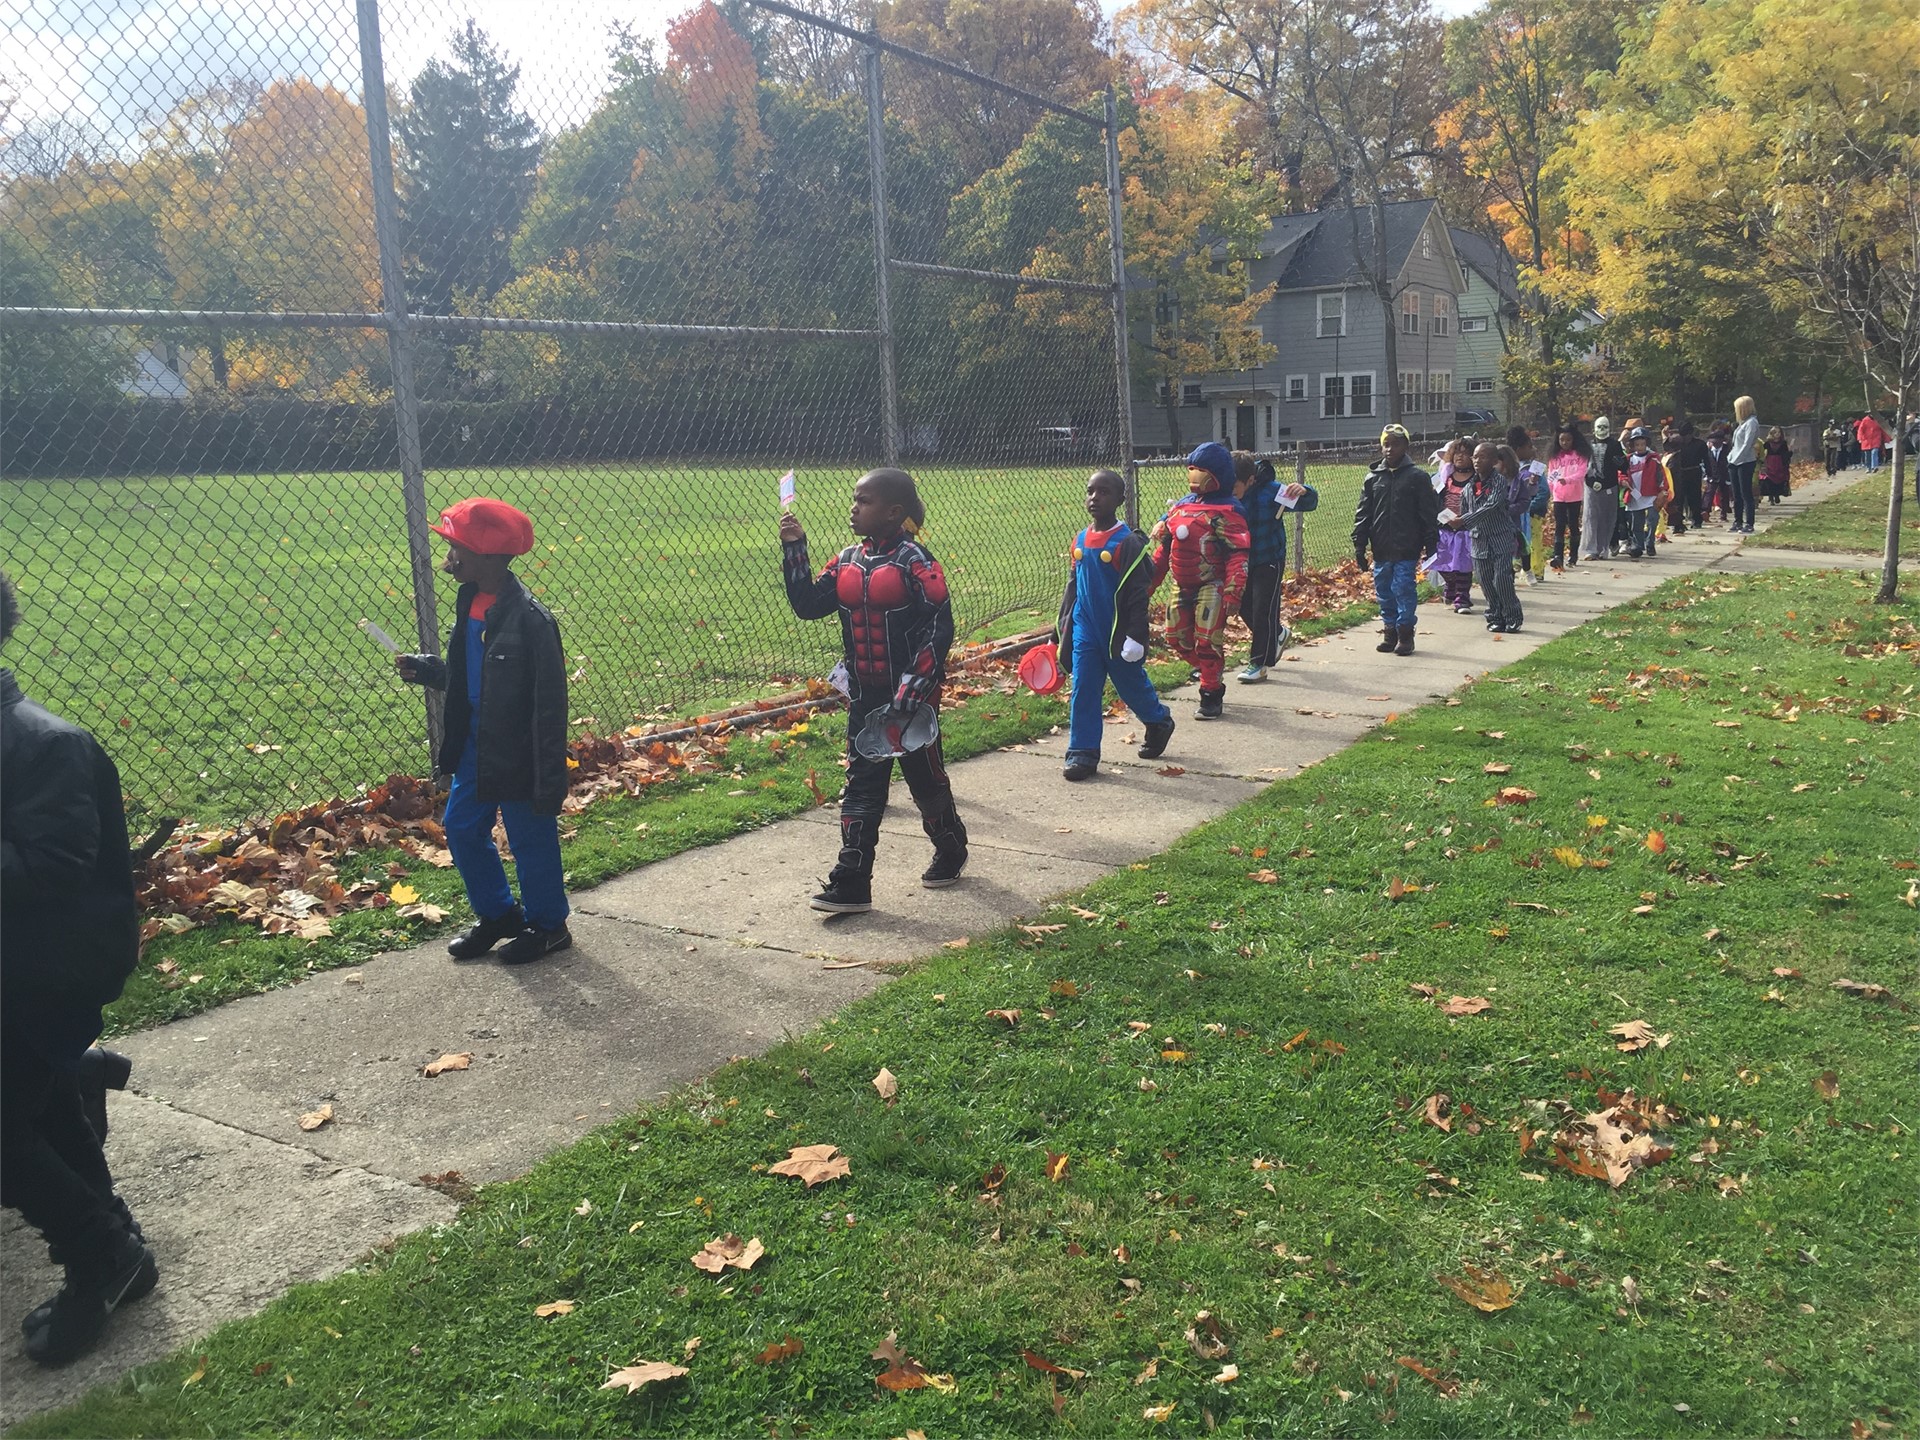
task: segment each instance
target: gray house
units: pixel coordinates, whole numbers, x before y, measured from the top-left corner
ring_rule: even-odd
[[[1524,344],[1517,269],[1505,245],[1455,227],[1449,233],[1456,253],[1463,265],[1468,285],[1459,302],[1459,336],[1456,349],[1456,404],[1461,408],[1490,410],[1502,427],[1513,422],[1513,405],[1502,375],[1502,364],[1514,346]]]
[[[1139,386],[1132,401],[1136,454],[1143,458],[1217,438],[1239,449],[1266,450],[1295,443],[1374,442],[1389,411],[1388,388],[1398,385],[1404,422],[1414,436],[1452,434],[1456,392],[1459,301],[1469,282],[1437,203],[1423,199],[1388,205],[1384,214],[1393,303],[1384,309],[1365,275],[1373,247],[1371,213],[1341,209],[1276,217],[1248,269],[1251,289],[1276,284],[1276,294],[1257,316],[1260,336],[1279,353],[1262,367],[1185,377],[1179,386],[1177,446],[1164,395]],[[1397,333],[1397,375],[1387,374],[1385,337],[1389,326]]]

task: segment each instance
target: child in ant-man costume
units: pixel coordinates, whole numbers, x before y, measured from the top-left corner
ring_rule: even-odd
[[[1077,535],[1072,552],[1073,563],[1055,625],[1060,670],[1072,677],[1069,738],[1062,774],[1069,781],[1087,780],[1098,772],[1104,717],[1104,697],[1107,680],[1145,726],[1145,740],[1137,753],[1148,760],[1163,755],[1176,724],[1142,667],[1149,635],[1149,599],[1154,580],[1145,537],[1130,528],[1117,514],[1126,494],[1122,477],[1108,468],[1091,474],[1086,487],[1086,510],[1093,523]]]
[[[903,721],[925,706],[938,707],[946,660],[955,633],[946,580],[938,562],[915,537],[925,515],[913,478],[898,469],[879,469],[856,481],[849,527],[861,539],[840,552],[813,576],[804,535],[796,517],[787,515],[781,525],[784,585],[792,609],[800,619],[819,619],[838,611],[850,680],[847,773],[841,804],[841,844],[836,865],[810,907],[832,915],[871,910],[871,880],[877,835],[886,807],[894,761],[868,759],[852,743],[870,717],[889,708]],[[939,737],[900,756],[900,765],[936,853],[921,882],[929,889],[957,883],[967,860],[967,832],[956,810]]]
[[[1199,670],[1200,698],[1199,719],[1214,719],[1222,716],[1224,695],[1222,634],[1230,614],[1238,608],[1245,587],[1250,536],[1244,513],[1233,499],[1235,472],[1231,452],[1220,442],[1206,442],[1195,449],[1188,458],[1189,493],[1154,527],[1152,560],[1155,586],[1171,571],[1176,586],[1168,621],[1168,640],[1174,651]]]

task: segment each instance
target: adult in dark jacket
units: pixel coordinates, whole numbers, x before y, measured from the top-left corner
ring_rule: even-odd
[[[1372,572],[1383,623],[1383,639],[1376,649],[1404,656],[1413,654],[1418,602],[1416,571],[1419,558],[1437,547],[1439,502],[1429,474],[1408,460],[1409,433],[1400,424],[1388,424],[1380,434],[1381,459],[1371,466],[1363,484],[1351,536],[1356,565],[1369,569],[1368,554],[1372,553]]]
[[[24,1320],[27,1355],[42,1364],[65,1364],[95,1347],[115,1307],[149,1293],[158,1281],[155,1262],[115,1189],[99,1135],[87,1119],[80,1078],[83,1057],[102,1029],[102,1008],[117,998],[138,957],[139,925],[117,769],[92,736],[24,698],[10,670],[0,669],[0,981],[0,1200],[38,1229],[65,1270],[64,1288]],[[12,587],[0,574],[0,642],[11,636],[18,614]]]
[[[511,559],[533,547],[533,526],[526,514],[498,500],[475,498],[450,506],[434,529],[450,542],[442,569],[461,582],[445,660],[425,654],[396,656],[396,666],[406,679],[447,692],[444,737],[436,768],[452,780],[444,819],[449,847],[479,922],[448,944],[454,959],[474,959],[506,939],[503,962],[526,963],[571,946],[556,819],[567,791],[567,684],[559,631],[553,618],[510,571]],[[505,822],[523,895],[516,903],[492,837],[496,816]]]

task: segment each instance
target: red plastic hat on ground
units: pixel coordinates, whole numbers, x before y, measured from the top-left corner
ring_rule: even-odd
[[[1033,692],[1040,695],[1050,695],[1059,691],[1066,679],[1059,666],[1057,646],[1052,641],[1030,648],[1023,656],[1017,668],[1018,677]]]
[[[441,511],[441,522],[430,529],[475,554],[517,556],[530,552],[534,545],[534,529],[530,517],[512,505],[491,498],[468,498]]]

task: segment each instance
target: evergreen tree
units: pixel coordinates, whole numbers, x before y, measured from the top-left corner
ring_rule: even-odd
[[[409,101],[397,118],[402,243],[408,259],[409,297],[416,309],[449,314],[457,291],[489,297],[514,277],[511,247],[535,181],[540,151],[536,126],[513,102],[520,72],[496,51],[486,34],[470,19],[453,35],[451,60],[431,59],[411,84]]]

